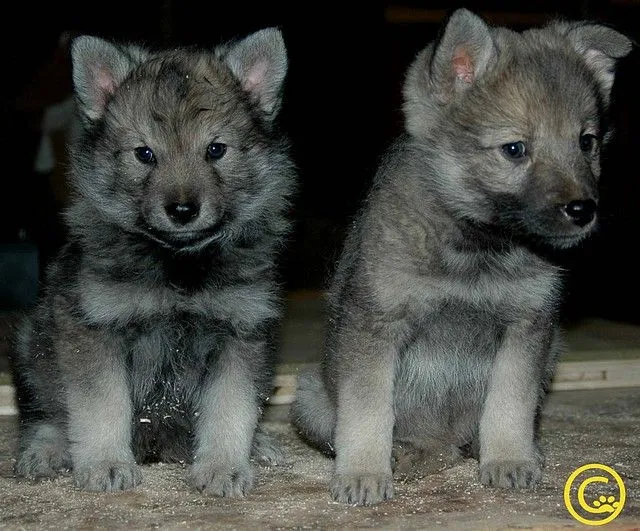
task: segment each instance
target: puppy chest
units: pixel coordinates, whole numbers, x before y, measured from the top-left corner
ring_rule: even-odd
[[[557,302],[560,279],[556,268],[523,249],[517,248],[509,252],[501,253],[489,252],[463,253],[450,250],[444,253],[441,272],[432,282],[433,289],[431,295],[447,303],[463,305],[480,312],[500,314],[506,314],[508,319],[517,319],[519,314],[553,307]]]
[[[501,344],[505,328],[496,317],[462,312],[446,311],[433,317],[416,328],[414,337],[400,356],[396,371],[394,399],[397,434],[404,436],[421,436],[427,434],[434,437],[450,439],[456,444],[468,441],[476,427],[486,392],[497,350]]]
[[[412,395],[438,400],[453,393],[472,393],[483,389],[497,351],[500,347],[507,325],[499,314],[479,311],[473,308],[456,305],[445,307],[415,324],[412,337],[401,355],[397,372],[397,386],[404,387]]]
[[[131,344],[128,362],[131,394],[135,410],[142,416],[151,420],[166,422],[170,419],[192,415],[204,382],[214,367],[217,356],[224,343],[224,337],[220,334],[176,323],[172,326],[165,322],[165,326],[156,328],[138,336]]]

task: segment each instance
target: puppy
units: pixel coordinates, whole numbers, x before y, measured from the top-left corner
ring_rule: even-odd
[[[71,148],[71,180],[75,196],[65,217],[70,239],[49,268],[41,301],[21,328],[12,365],[20,416],[20,441],[16,472],[23,477],[53,476],[71,467],[76,486],[91,491],[112,491],[132,488],[142,480],[139,464],[155,461],[190,462],[190,482],[196,489],[221,496],[241,496],[252,486],[251,449],[263,438],[258,428],[263,403],[272,390],[276,331],[281,312],[277,259],[291,227],[287,215],[296,180],[287,140],[276,125],[288,58],[280,31],[271,27],[211,50],[179,49],[151,51],[135,45],[122,45],[86,35],[72,42],[73,81],[81,128]]]
[[[479,459],[479,478],[484,485],[508,488],[530,488],[541,478],[541,456],[536,443],[536,419],[558,355],[558,310],[561,292],[561,272],[544,255],[544,248],[565,249],[576,245],[592,232],[597,223],[600,149],[607,137],[606,118],[616,60],[630,53],[631,41],[611,28],[587,22],[557,22],[519,33],[500,27],[492,27],[466,9],[453,11],[437,39],[418,54],[408,71],[404,87],[405,131],[385,154],[367,198],[348,235],[329,292],[328,336],[321,370],[301,374],[291,419],[305,439],[335,456],[335,473],[330,486],[332,498],[343,503],[373,504],[392,497],[392,445],[394,440],[430,447],[435,442],[469,450]]]

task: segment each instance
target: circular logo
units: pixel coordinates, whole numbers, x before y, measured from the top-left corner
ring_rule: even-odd
[[[624,506],[626,498],[626,491],[623,481],[617,472],[604,464],[592,463],[579,467],[567,479],[564,489],[564,502],[567,509],[574,519],[584,524],[594,526],[603,525],[612,521],[619,515]],[[577,506],[573,503],[577,501]]]

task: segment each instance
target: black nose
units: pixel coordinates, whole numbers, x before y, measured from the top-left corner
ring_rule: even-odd
[[[568,203],[564,208],[565,212],[574,223],[579,226],[582,227],[590,223],[594,219],[597,207],[595,201],[591,199],[586,200],[575,200]]]
[[[166,205],[165,210],[170,219],[177,224],[186,225],[196,219],[199,213],[200,206],[194,202],[179,203],[175,202]]]

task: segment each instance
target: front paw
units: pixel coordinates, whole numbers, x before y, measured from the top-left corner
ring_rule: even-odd
[[[199,462],[192,464],[190,472],[190,484],[199,491],[208,494],[226,497],[242,497],[246,495],[251,488],[253,483],[253,472],[249,463],[234,467],[228,466],[217,466],[209,462]]]
[[[85,464],[74,467],[74,471],[73,476],[75,485],[81,489],[89,491],[96,491],[111,492],[130,489],[141,483],[142,475],[138,465],[134,462],[110,461],[99,461],[101,462]]]
[[[536,461],[523,460],[519,461],[513,460],[506,460],[502,461],[493,461],[480,465],[480,481],[483,485],[497,487],[507,489],[518,489],[533,488],[539,481],[541,477],[541,468]]]
[[[330,491],[334,500],[342,503],[362,505],[371,505],[393,498],[393,479],[390,473],[365,473],[361,474],[336,474],[333,478],[330,484]]]

